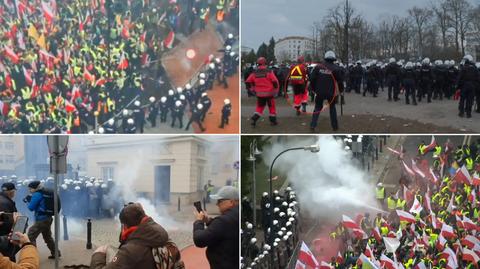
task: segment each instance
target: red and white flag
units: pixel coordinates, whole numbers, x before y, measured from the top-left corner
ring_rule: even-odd
[[[382,254],[380,258],[380,261],[383,268],[390,269],[398,269],[398,268],[394,261],[387,257],[386,255]]]
[[[328,263],[323,261],[321,261],[320,266],[317,268],[322,269],[334,269],[334,267]]]
[[[480,240],[475,237],[471,235],[467,235],[465,238],[461,239],[461,244],[469,248],[474,249],[475,245],[479,245],[480,247]]]
[[[415,217],[411,214],[405,211],[401,210],[396,210],[398,217],[399,215],[400,221],[405,221],[410,223],[414,223],[416,222]]]
[[[340,251],[339,250],[336,258],[336,262],[340,264],[343,264],[344,263],[344,259]]]
[[[477,265],[480,260],[479,256],[473,251],[469,249],[465,248],[464,247],[463,252],[462,259],[466,261],[472,262],[475,265]]]
[[[26,83],[28,84],[26,85],[32,86],[33,82],[33,80],[29,71],[23,66],[22,68]]]
[[[357,223],[347,216],[346,215],[342,215],[342,223],[345,228],[352,229],[358,229],[360,228]]]
[[[312,267],[315,268],[319,266],[319,263],[313,254],[305,243],[305,242],[302,241],[301,249],[300,250],[298,254],[298,260],[302,262],[304,264]]]
[[[455,266],[454,268],[458,267],[458,262],[456,256],[456,255],[451,248],[447,247],[446,246],[442,253],[440,253],[440,257],[443,258],[450,260],[451,259],[453,263],[451,264]]]
[[[458,169],[454,177],[453,176],[453,180],[455,180],[458,182],[463,184],[464,183],[470,185],[472,184],[472,180],[470,175],[465,165],[462,166],[462,167]]]
[[[465,228],[465,229],[472,230],[476,231],[480,229],[479,228],[472,220],[465,216],[463,216],[463,224]]]
[[[437,145],[436,141],[434,136],[432,134],[432,138],[430,144],[426,146],[424,153],[425,154],[426,154],[434,149]]]
[[[456,221],[456,223],[457,227],[462,228],[464,228],[464,225],[462,219],[457,215],[455,215]]]
[[[402,163],[406,171],[409,175],[413,177],[415,176],[415,172],[409,167],[408,166],[402,159]]]
[[[377,242],[381,242],[382,238],[381,234],[378,227],[374,227],[376,228],[372,229],[372,232],[374,237]]]
[[[367,239],[368,237],[368,235],[360,228],[356,229],[358,228],[353,228],[352,231],[356,238],[361,239]]]
[[[425,174],[419,169],[415,161],[412,158],[412,170],[417,174],[423,178],[425,178]]]
[[[20,58],[10,47],[6,46],[4,48],[6,55],[14,64],[18,64],[20,59]]]
[[[302,263],[301,263],[298,259],[295,266],[295,269],[306,269],[306,265]]]
[[[474,171],[476,172],[472,175],[472,184],[476,186],[479,186],[480,184],[480,174],[479,176],[478,172]]]
[[[446,211],[448,212],[452,212],[453,210],[453,205],[454,207],[453,203],[454,199],[454,193],[453,195],[452,193],[451,198],[448,205],[447,204],[447,208]]]
[[[403,151],[403,145],[401,146],[399,151],[397,151],[387,146],[387,149],[393,153],[393,154],[397,155],[399,159],[403,159],[404,154]]]
[[[456,259],[455,257],[455,259],[451,258],[448,258],[448,260],[447,264],[446,269],[454,269],[458,268],[458,265],[455,263]]]
[[[173,48],[173,44],[175,39],[175,33],[174,31],[170,31],[170,32],[167,36],[165,40],[163,42],[164,47],[169,48],[169,49]]]
[[[423,209],[423,208],[421,204],[418,200],[417,197],[415,197],[414,202],[410,210],[408,211],[415,214],[416,214],[420,213]]]
[[[421,261],[421,262],[416,265],[415,265],[413,269],[427,269],[427,267],[425,265],[423,261]]]
[[[364,252],[365,256],[366,256],[370,258],[374,256],[373,253],[373,252],[370,247],[368,243],[367,244]]]
[[[47,5],[48,4],[42,1],[42,5],[41,3],[43,13],[48,24],[51,24],[53,21],[54,17],[54,13],[51,7]]]
[[[443,251],[444,248],[447,241],[446,240],[441,233],[438,237],[437,241],[435,243],[435,247],[436,247],[438,251]]]
[[[432,168],[429,169],[430,174],[430,178],[433,183],[436,184],[437,184],[438,180],[438,178],[434,172]]]
[[[441,230],[441,235],[442,235],[446,238],[453,238],[457,236],[455,234],[452,227],[451,226],[444,223],[443,224]]]
[[[427,193],[425,195],[425,203],[426,209],[430,212],[432,212],[431,203],[430,194],[428,190]]]
[[[77,110],[75,106],[67,100],[65,100],[65,109],[67,113],[71,113]]]
[[[118,63],[117,69],[120,70],[126,70],[124,69],[128,68],[129,64],[128,60],[125,56],[125,53],[122,53],[119,64]]]

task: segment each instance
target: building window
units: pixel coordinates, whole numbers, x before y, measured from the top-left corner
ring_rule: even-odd
[[[14,156],[12,155],[5,155],[5,163],[8,164],[13,164],[14,162]]]
[[[102,179],[106,180],[107,179],[114,179],[114,167],[102,167],[101,169],[101,173]]]
[[[13,150],[14,148],[14,143],[12,142],[5,142],[5,149],[8,150]]]

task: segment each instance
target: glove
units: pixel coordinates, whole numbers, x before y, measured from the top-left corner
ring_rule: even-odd
[[[24,203],[30,203],[31,199],[32,199],[32,195],[27,195],[23,200]]]
[[[454,100],[459,100],[460,96],[460,91],[461,93],[460,89],[456,89],[458,90],[456,91],[454,96]]]

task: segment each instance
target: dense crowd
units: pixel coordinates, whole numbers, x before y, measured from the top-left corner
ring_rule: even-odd
[[[389,213],[377,213],[372,219],[368,213],[357,215],[354,219],[344,215],[342,220],[330,234],[330,240],[340,243],[340,249],[337,256],[320,263],[327,268],[362,268],[362,263],[367,263],[369,268],[477,268],[479,264],[480,243],[478,239],[479,219],[478,200],[480,180],[480,157],[479,152],[480,140],[469,145],[455,147],[449,142],[442,146],[435,143],[419,145],[418,155],[411,167],[403,161],[405,151],[396,153],[404,170],[399,189],[387,196],[377,195],[379,201]]]
[[[160,61],[161,55],[178,44],[176,35],[188,36],[194,32],[203,30],[209,19],[218,23],[235,20],[238,16],[238,2],[221,0],[216,1],[194,0],[108,1],[103,0],[61,1],[47,1],[5,0],[0,5],[0,26],[2,54],[0,61],[0,132],[5,133],[66,133],[109,132],[129,133],[142,132],[146,116],[153,127],[164,102],[155,99],[153,92],[161,90],[164,95],[168,89],[163,89],[167,79]],[[204,68],[205,73],[213,73],[221,82],[225,82],[230,73],[235,71],[236,53],[226,50],[234,44],[234,36],[230,34],[225,39],[224,57],[218,58],[210,57]],[[186,100],[177,106],[181,93],[178,89],[167,97],[169,111],[174,119],[184,112]],[[172,104],[173,95],[179,96]],[[197,94],[201,89],[194,90]]]

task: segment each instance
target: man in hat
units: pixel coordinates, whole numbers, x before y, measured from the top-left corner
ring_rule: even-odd
[[[35,223],[29,228],[28,232],[28,236],[31,242],[36,246],[36,240],[39,235],[42,234],[44,240],[51,253],[51,255],[47,258],[51,259],[55,259],[55,245],[54,241],[52,237],[51,227],[53,220],[51,215],[46,214],[47,207],[46,206],[46,199],[44,198],[43,191],[44,188],[40,182],[41,181],[31,181],[28,186],[29,190],[32,195],[28,204],[29,211],[34,211],[35,219]],[[61,255],[60,250],[58,253],[60,258]]]
[[[2,183],[0,195],[0,236],[4,236],[9,235],[13,227],[14,221],[14,215],[18,212],[15,204],[14,199],[16,192],[16,188],[14,183],[10,182]],[[4,256],[9,257],[11,261],[15,261],[15,255],[18,250],[13,244],[8,244],[0,249],[0,253]]]
[[[216,201],[221,215],[215,218],[209,218],[206,211],[194,212],[196,219],[193,225],[193,240],[195,245],[202,248],[207,247],[206,255],[211,268],[221,269],[238,268],[239,266],[238,254],[239,250],[239,240],[238,236],[239,224],[239,194],[236,188],[232,186],[224,186],[215,194],[210,197]]]

